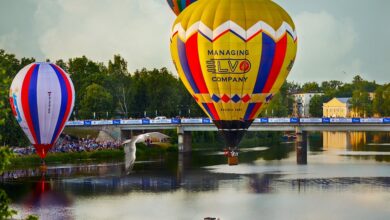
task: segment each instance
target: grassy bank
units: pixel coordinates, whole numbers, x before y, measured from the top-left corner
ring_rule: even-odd
[[[82,152],[60,153],[49,153],[45,160],[47,165],[63,164],[70,163],[77,163],[100,162],[120,162],[124,161],[125,154],[123,149],[118,149],[114,150],[103,150],[91,152]],[[145,160],[150,159],[154,157],[168,154],[173,152],[177,152],[177,147],[175,146],[167,148],[151,147],[141,144],[137,144],[136,156],[138,160]],[[12,169],[19,168],[39,166],[41,163],[41,159],[36,155],[30,155],[26,156],[18,156],[11,159],[11,165],[8,167]]]
[[[81,162],[107,160],[114,160],[123,159],[124,155],[124,151],[122,149],[118,150],[105,150],[90,152],[82,152],[60,153],[49,153],[45,160],[46,164],[50,165],[51,164],[55,164],[72,163]],[[41,164],[41,159],[36,155],[29,155],[25,156],[18,156],[11,159],[11,167],[37,166]]]

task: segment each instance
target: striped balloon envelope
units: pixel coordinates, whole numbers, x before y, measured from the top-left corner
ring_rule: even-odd
[[[168,3],[173,12],[177,15],[178,15],[188,6],[194,2],[198,1],[196,0],[167,0]]]
[[[211,118],[222,133],[230,147],[236,147],[245,132],[253,121],[268,104],[281,87],[293,66],[297,50],[297,36],[294,23],[288,13],[278,5],[270,0],[201,0],[194,3],[179,15],[174,23],[171,38],[171,54],[180,78],[187,89],[207,115]]]
[[[10,104],[14,115],[19,124],[31,143],[35,148],[37,153],[41,158],[45,158],[47,153],[56,142],[64,128],[67,121],[72,113],[75,99],[75,93],[73,84],[68,74],[55,64],[47,63],[32,63],[19,71],[12,83],[10,90]]]

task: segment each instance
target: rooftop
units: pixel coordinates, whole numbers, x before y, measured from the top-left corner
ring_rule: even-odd
[[[337,99],[341,102],[344,103],[348,103],[348,101],[352,98],[348,98],[344,97],[345,98],[335,98]]]

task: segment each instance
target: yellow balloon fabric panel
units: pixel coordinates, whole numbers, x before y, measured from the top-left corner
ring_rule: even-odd
[[[267,0],[212,0],[206,1],[200,0],[192,5],[177,18],[173,27],[171,42],[171,51],[173,60],[179,75],[185,86],[203,110],[215,121],[250,121],[257,117],[278,91],[284,82],[293,65],[297,50],[297,38],[294,25],[289,15],[274,2]]]

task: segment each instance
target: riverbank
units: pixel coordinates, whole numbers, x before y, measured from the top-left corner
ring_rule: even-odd
[[[88,151],[74,152],[59,152],[55,153],[53,152],[49,153],[45,159],[45,163],[48,165],[71,164],[82,163],[105,162],[116,162],[124,160],[125,154],[122,146],[118,149],[104,149]],[[194,132],[193,137],[193,150],[202,149],[224,149],[224,142],[221,136],[216,132]],[[169,154],[177,153],[178,149],[177,144],[173,144],[170,146],[147,146],[142,143],[138,143],[136,154],[137,160],[147,160]],[[279,143],[281,134],[279,133],[272,133],[264,132],[266,133],[253,132],[247,134],[241,142],[240,147],[255,147],[274,144],[275,142]],[[36,167],[41,165],[41,160],[37,155],[33,154],[34,155],[28,155],[16,156],[11,159],[11,165],[7,167],[10,170],[23,168]],[[91,133],[86,132],[84,135],[89,138]],[[172,133],[173,142],[177,137]]]
[[[45,163],[48,165],[53,165],[71,163],[79,163],[102,162],[114,162],[123,161],[125,156],[123,148],[118,149],[114,149],[100,150],[89,152],[86,151],[82,152],[54,153],[49,153],[45,159]],[[153,157],[168,154],[172,152],[177,152],[177,146],[173,146],[166,148],[153,147],[149,147],[143,144],[137,144],[137,148],[136,155],[137,159],[143,160],[153,158]],[[17,156],[10,159],[11,164],[8,166],[8,170],[17,169],[28,167],[35,167],[41,165],[41,160],[38,155],[28,155],[24,156]]]

